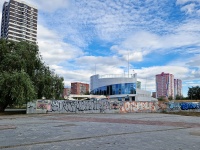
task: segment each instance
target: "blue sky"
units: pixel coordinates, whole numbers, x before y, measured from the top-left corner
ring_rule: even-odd
[[[65,86],[70,86],[70,83],[76,81],[89,83],[90,76],[94,74],[96,69],[96,74],[120,74],[127,73],[128,64],[127,61],[129,56],[130,66],[129,64],[130,73],[137,72],[138,78],[142,83],[142,88],[151,91],[155,91],[155,75],[164,72],[174,74],[175,78],[183,80],[183,95],[187,96],[187,88],[193,86],[200,85],[200,0],[23,0],[37,7],[39,11],[38,17],[38,42],[39,48],[45,62],[58,74],[64,77],[65,81]],[[4,4],[1,0],[0,5]]]

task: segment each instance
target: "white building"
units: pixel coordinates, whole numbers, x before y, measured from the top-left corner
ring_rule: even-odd
[[[111,99],[119,100],[136,101],[157,101],[157,99],[151,97],[151,92],[145,91],[137,88],[137,74],[133,74],[128,76],[122,75],[118,75],[114,74],[116,75],[94,75],[90,77],[90,90],[91,94],[96,95],[104,95],[110,98]]]

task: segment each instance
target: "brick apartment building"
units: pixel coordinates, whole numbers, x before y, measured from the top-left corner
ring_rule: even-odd
[[[71,93],[71,88],[64,88],[63,93],[63,98],[64,98],[68,97]]]
[[[85,83],[77,82],[73,82],[75,83],[71,83],[71,94],[83,95],[89,92],[89,84]]]

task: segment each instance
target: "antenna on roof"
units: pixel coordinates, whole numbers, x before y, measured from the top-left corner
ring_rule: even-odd
[[[95,64],[95,76],[96,74],[96,62]]]

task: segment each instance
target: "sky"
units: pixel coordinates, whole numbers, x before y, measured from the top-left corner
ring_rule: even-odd
[[[183,80],[183,96],[187,96],[188,87],[200,85],[200,0],[22,0],[38,8],[38,29],[37,38],[39,49],[45,63],[60,76],[64,77],[64,81],[65,87],[70,87],[71,82],[80,82],[89,83],[91,75],[98,74],[102,75],[109,74],[129,74],[137,73],[138,80],[142,82],[142,88],[152,92],[155,91],[155,75],[164,72],[173,74],[175,78]],[[4,1],[0,0],[1,7]],[[0,15],[1,17],[2,6],[0,9]]]

